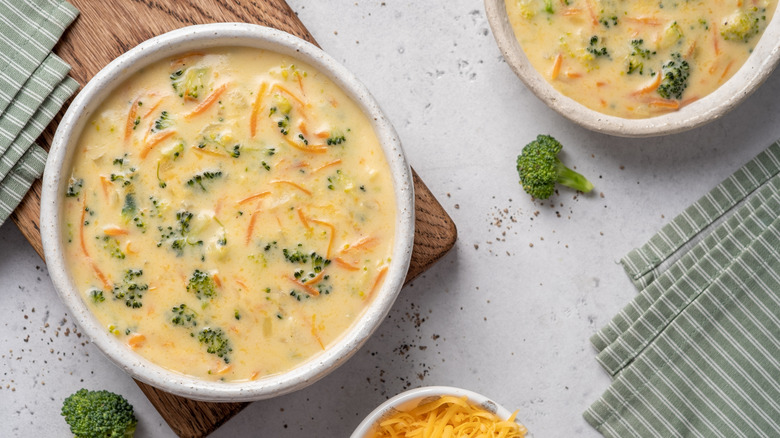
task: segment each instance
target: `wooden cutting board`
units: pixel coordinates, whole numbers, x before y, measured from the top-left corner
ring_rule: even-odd
[[[284,0],[124,0],[68,0],[81,11],[81,15],[67,31],[55,49],[56,53],[72,66],[71,76],[83,86],[102,68],[116,57],[145,40],[168,31],[189,25],[216,22],[247,22],[277,28],[316,44],[313,38]],[[454,223],[417,174],[413,172],[415,190],[416,224],[413,255],[406,281],[407,283],[426,270],[454,245],[457,233]],[[210,403],[191,400],[164,392],[138,381],[139,386],[174,431],[181,437],[201,437],[207,435],[244,408],[249,403]],[[39,225],[41,182],[37,180],[12,217],[14,221],[39,255],[43,256]],[[42,135],[38,143],[48,149],[64,108]]]

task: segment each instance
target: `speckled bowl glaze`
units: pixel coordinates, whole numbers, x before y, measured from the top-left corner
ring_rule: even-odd
[[[269,28],[241,23],[220,23],[187,27],[164,34],[144,42],[113,61],[96,75],[75,98],[59,125],[52,146],[44,175],[40,223],[46,261],[54,286],[87,335],[114,362],[133,377],[165,391],[193,399],[207,401],[251,401],[282,395],[310,385],[338,367],[356,352],[382,322],[395,300],[403,284],[411,258],[414,232],[414,197],[411,173],[396,132],[366,88],[344,67],[315,46],[289,34]],[[361,108],[371,121],[382,146],[392,174],[397,206],[396,230],[391,264],[384,284],[358,320],[333,344],[321,353],[289,371],[246,382],[208,382],[167,370],[134,353],[99,324],[82,299],[68,271],[63,252],[62,201],[65,192],[76,143],[87,120],[109,94],[135,72],[157,61],[188,51],[231,46],[242,46],[277,52],[310,64],[343,89]]]
[[[603,114],[591,109],[560,93],[536,71],[527,58],[515,36],[507,15],[504,0],[484,0],[486,14],[494,36],[505,59],[514,72],[536,96],[560,114],[588,129],[616,136],[631,137],[647,137],[671,134],[688,130],[716,120],[737,106],[757,89],[770,75],[780,60],[780,14],[776,12],[754,50],[740,70],[714,92],[676,111],[655,117],[643,119],[629,119]]]
[[[399,410],[406,410],[414,408],[423,402],[430,402],[444,396],[467,397],[470,403],[479,406],[503,419],[509,418],[513,413],[494,401],[482,395],[466,389],[443,386],[427,386],[406,391],[387,400],[371,412],[358,426],[352,434],[350,438],[363,438],[370,437],[369,433],[373,432],[377,424],[384,419],[394,414]],[[532,438],[529,434],[525,434],[527,438]]]

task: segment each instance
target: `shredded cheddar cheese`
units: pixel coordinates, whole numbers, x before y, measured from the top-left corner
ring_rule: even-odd
[[[434,401],[425,403],[407,411],[400,411],[382,420],[368,438],[402,437],[411,438],[467,437],[480,438],[523,438],[528,431],[525,427],[515,422],[516,412],[507,419],[503,420],[493,413],[469,403],[466,397],[444,396]]]

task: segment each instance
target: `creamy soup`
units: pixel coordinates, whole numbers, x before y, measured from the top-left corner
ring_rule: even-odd
[[[395,198],[389,167],[370,122],[355,103],[321,73],[298,61],[275,53],[245,48],[227,48],[183,55],[145,68],[117,89],[90,118],[79,139],[64,202],[65,252],[74,282],[101,324],[138,354],[166,368],[208,380],[241,381],[286,371],[327,348],[355,321],[382,284],[389,265],[395,227]]]
[[[777,0],[506,0],[506,9],[517,39],[534,68],[563,94],[596,111],[625,118],[647,118],[676,110],[711,93],[738,71],[752,51],[775,10]]]

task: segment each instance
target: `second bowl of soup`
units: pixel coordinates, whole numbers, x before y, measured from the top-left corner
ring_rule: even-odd
[[[780,58],[780,20],[774,17],[778,0],[707,2],[702,0],[681,2],[636,1],[626,2],[591,0],[486,0],[485,4],[493,32],[505,58],[514,71],[537,96],[561,114],[590,129],[616,135],[645,136],[671,133],[689,129],[715,119],[734,107],[750,94],[768,77]]]

